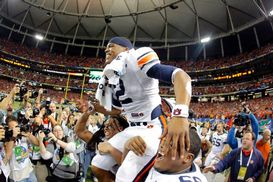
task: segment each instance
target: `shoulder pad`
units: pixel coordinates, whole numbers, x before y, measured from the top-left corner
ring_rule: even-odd
[[[159,60],[159,58],[155,51],[152,49],[148,47],[143,47],[136,50],[137,59],[137,63],[139,67],[143,67],[146,64],[153,61],[158,60]]]

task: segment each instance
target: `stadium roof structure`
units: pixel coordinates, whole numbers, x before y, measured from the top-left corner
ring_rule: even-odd
[[[54,37],[61,37],[69,39],[69,42],[64,42],[64,44],[77,44],[77,40],[100,40],[102,45],[113,36],[125,36],[134,42],[149,42],[158,47],[177,46],[187,45],[197,43],[204,37],[209,36],[214,39],[234,34],[270,18],[269,13],[273,7],[273,0],[0,0],[0,25],[13,31],[31,36],[31,32],[42,34],[47,41],[53,41]],[[3,23],[3,19],[8,20],[13,23]]]

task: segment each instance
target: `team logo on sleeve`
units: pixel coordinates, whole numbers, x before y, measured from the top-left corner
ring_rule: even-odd
[[[180,115],[182,110],[178,108],[173,111],[173,115]]]

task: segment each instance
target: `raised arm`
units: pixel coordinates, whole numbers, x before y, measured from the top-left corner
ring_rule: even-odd
[[[19,93],[19,89],[18,85],[15,85],[8,95],[0,102],[0,109],[5,109],[10,105],[12,105],[14,97],[16,93]]]
[[[191,94],[192,90],[191,85],[191,79],[188,74],[184,71],[178,68],[172,66],[159,64],[154,64],[147,72],[147,76],[158,79],[165,82],[173,83],[174,87],[174,90],[176,98],[176,103],[173,108],[171,121],[165,129],[162,137],[166,137],[166,141],[164,146],[167,147],[172,143],[172,157],[175,158],[178,146],[180,149],[180,151],[184,151],[185,146],[188,151],[190,146],[189,133],[189,126],[187,118],[188,116],[190,100],[191,100]],[[182,159],[184,154],[183,152],[179,154]]]
[[[86,128],[86,124],[91,113],[89,112],[85,112],[81,117],[77,123],[76,122],[75,129],[74,128],[76,135],[87,143],[90,141],[93,135],[93,133],[92,133],[87,129]]]

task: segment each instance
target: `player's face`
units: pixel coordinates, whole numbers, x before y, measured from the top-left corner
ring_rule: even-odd
[[[202,128],[201,136],[202,134],[203,136],[207,135],[207,131],[208,133],[207,128]]]
[[[109,43],[106,48],[105,52],[106,54],[105,63],[108,64],[112,62],[120,53],[128,50],[128,48],[120,46],[120,45],[112,43]]]
[[[218,124],[217,127],[217,132],[219,132],[219,133],[223,132],[223,125],[222,124]]]
[[[160,147],[154,166],[154,167],[158,172],[165,173],[176,173],[181,171],[184,169],[186,164],[187,166],[192,163],[193,158],[193,154],[186,152],[186,150],[184,150],[184,157],[182,160],[179,156],[177,151],[177,153],[175,159],[176,160],[172,160],[171,154],[171,150],[172,146],[170,146],[166,154],[164,156],[161,154],[165,152],[163,151],[161,146]],[[161,142],[161,144],[162,146],[163,142]]]
[[[113,119],[113,118],[110,118],[104,125],[104,130],[105,138],[108,139],[112,138],[112,137],[120,131],[116,130],[115,129],[112,125]]]

